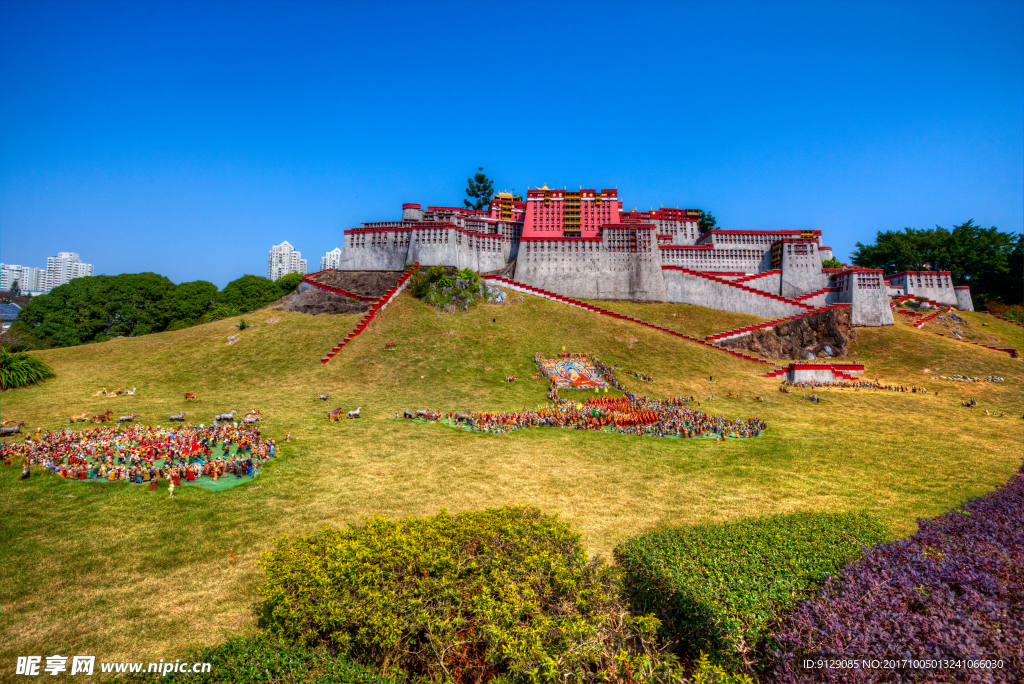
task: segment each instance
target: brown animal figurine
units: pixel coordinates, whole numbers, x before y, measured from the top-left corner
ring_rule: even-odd
[[[105,395],[107,398],[114,397],[121,395],[124,391],[123,388],[119,388],[115,390],[110,392],[106,392]]]
[[[113,412],[110,408],[103,414],[92,415],[90,419],[91,422],[105,422],[110,419]]]
[[[339,421],[344,413],[344,408],[339,408],[328,412],[329,421]]]
[[[88,421],[90,414],[87,412],[76,416],[71,416],[69,420],[70,423],[83,422]]]
[[[105,395],[106,393],[105,387],[104,389],[102,389],[92,393],[91,396],[96,397],[96,396]]]
[[[187,400],[197,400],[197,396],[195,394],[191,393],[185,393],[184,395],[184,399]]]

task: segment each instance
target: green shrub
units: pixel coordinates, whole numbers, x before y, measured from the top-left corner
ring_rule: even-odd
[[[714,526],[673,529],[643,534],[625,541],[615,549],[615,557],[624,570],[626,590],[638,610],[656,612],[671,635],[679,640],[683,655],[694,659],[699,652],[708,652],[714,662],[734,667],[750,667],[753,651],[763,642],[768,624],[852,560],[860,556],[862,549],[889,539],[885,525],[864,513],[828,514],[805,513],[770,517]]]
[[[505,508],[394,521],[374,517],[343,529],[325,529],[313,535],[279,539],[260,563],[267,577],[260,591],[260,616],[271,632],[310,646],[325,644],[336,648],[340,655],[382,668],[453,682],[503,681],[562,682],[617,681],[671,681],[679,679],[674,657],[664,654],[656,635],[660,623],[652,616],[633,616],[622,601],[618,570],[587,559],[577,535],[564,523],[533,508]]]
[[[221,645],[196,651],[188,655],[182,662],[199,663],[211,663],[210,672],[195,674],[169,673],[165,676],[155,676],[151,674],[135,675],[126,678],[125,682],[175,682],[195,684],[285,684],[396,684],[401,681],[378,673],[371,669],[343,658],[332,656],[325,647],[311,648],[261,634],[250,638],[234,638]]]
[[[304,280],[302,274],[296,273],[287,273],[275,282],[282,292],[282,296],[291,292]]]
[[[0,384],[3,390],[26,386],[55,376],[53,371],[42,361],[36,357],[25,353],[16,353],[9,351],[7,347],[0,347]]]

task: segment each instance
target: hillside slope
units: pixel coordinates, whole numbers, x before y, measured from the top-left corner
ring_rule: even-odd
[[[226,632],[254,629],[251,605],[259,555],[274,537],[345,523],[366,515],[417,515],[522,502],[560,513],[580,531],[591,552],[607,554],[620,539],[653,527],[734,519],[790,511],[867,509],[882,515],[901,534],[912,532],[916,516],[930,516],[1004,482],[1021,460],[1022,361],[903,325],[860,332],[850,355],[867,364],[869,377],[939,389],[941,395],[821,390],[817,404],[777,392],[778,382],[762,377],[766,367],[641,326],[532,297],[508,306],[482,305],[469,312],[441,317],[405,293],[325,367],[318,361],[360,318],[260,312],[254,327],[229,346],[236,320],[132,339],[38,353],[58,374],[50,382],[0,395],[2,417],[27,420],[26,428],[63,429],[70,414],[114,408],[115,414],[137,412],[150,424],[184,409],[195,422],[208,422],[214,413],[262,407],[266,435],[294,438],[256,482],[218,493],[182,487],[172,500],[139,487],[73,482],[42,476],[20,483],[18,467],[0,469],[0,628],[4,659],[27,653],[98,653],[108,660],[178,658],[191,646],[218,642]],[[745,441],[653,439],[539,428],[500,436],[463,433],[437,425],[411,424],[391,419],[404,408],[512,410],[545,402],[546,383],[534,377],[533,353],[551,356],[563,351],[586,351],[654,377],[650,384],[621,376],[634,391],[652,395],[697,395],[705,409],[737,419],[758,416],[769,423],[764,436]],[[1005,383],[966,386],[929,380],[922,370],[936,366],[954,373],[1004,376]],[[702,310],[687,333],[697,335],[736,327],[735,315]],[[326,422],[328,407],[363,408],[360,421]],[[136,396],[108,399],[89,396],[99,388],[138,387]],[[980,409],[959,409],[961,396],[976,396]],[[183,392],[195,392],[201,401],[185,404]],[[333,395],[327,405],[315,398],[316,391]]]

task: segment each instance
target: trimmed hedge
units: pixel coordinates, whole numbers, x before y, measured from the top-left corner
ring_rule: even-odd
[[[1018,472],[1005,486],[931,520],[919,520],[919,531],[912,537],[876,547],[864,559],[846,568],[835,580],[830,579],[818,595],[802,604],[778,626],[768,681],[788,684],[799,682],[1007,682],[1024,680],[1024,507],[1024,474]],[[803,668],[803,660],[856,660],[873,659],[897,661],[897,667],[835,670]],[[945,669],[926,664],[935,658],[954,661]],[[966,667],[968,659],[989,660],[988,666]],[[915,659],[927,663],[923,666],[902,662]],[[1002,667],[992,667],[992,662],[1002,660]]]
[[[330,654],[326,647],[310,648],[262,634],[249,638],[233,638],[221,645],[199,650],[190,654],[184,661],[192,663],[211,663],[210,673],[197,674],[168,673],[165,677],[151,674],[129,675],[123,680],[128,683],[157,681],[170,683],[213,684],[244,683],[259,684],[395,684],[406,680],[383,675],[370,668]]]
[[[700,652],[707,652],[714,662],[731,667],[751,667],[755,650],[765,638],[765,629],[780,613],[792,607],[862,551],[889,538],[885,525],[865,513],[828,514],[806,513],[770,517],[720,525],[673,529],[643,534],[623,542],[615,550],[616,559],[626,572],[625,587],[636,609],[655,612],[673,637],[678,639],[684,657],[695,660]]]
[[[597,561],[589,562],[579,540],[566,523],[527,506],[396,520],[370,518],[344,529],[325,529],[312,535],[280,539],[261,561],[267,579],[260,590],[260,616],[272,633],[309,645],[327,644],[344,656],[388,670],[453,682],[503,681],[560,682],[618,681],[680,681],[675,658],[665,653],[657,634],[660,622],[652,616],[634,616],[621,599],[620,572]]]

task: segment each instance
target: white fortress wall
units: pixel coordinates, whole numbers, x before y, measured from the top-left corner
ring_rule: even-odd
[[[515,279],[528,285],[573,297],[605,299],[627,299],[649,301],[665,301],[665,290],[653,231],[643,228],[634,229],[636,251],[631,251],[634,245],[630,229],[608,228],[601,238],[576,238],[529,239],[521,241]]]
[[[781,285],[779,293],[783,297],[792,298],[828,287],[828,276],[822,272],[821,260],[817,252],[817,246],[815,242],[802,240],[782,243],[781,264]]]
[[[732,285],[711,280],[695,274],[671,268],[665,268],[662,272],[665,285],[666,301],[691,304],[740,313],[747,313],[772,318],[780,318],[806,312],[807,309],[783,300],[776,296],[748,291]]]
[[[834,276],[835,285],[839,292],[839,301],[852,304],[852,324],[856,326],[866,326],[873,327],[885,325],[891,325],[895,323],[887,294],[882,272],[878,271],[845,271]]]
[[[975,311],[969,286],[960,286],[953,288],[957,299],[956,306],[959,310],[966,311]]]

